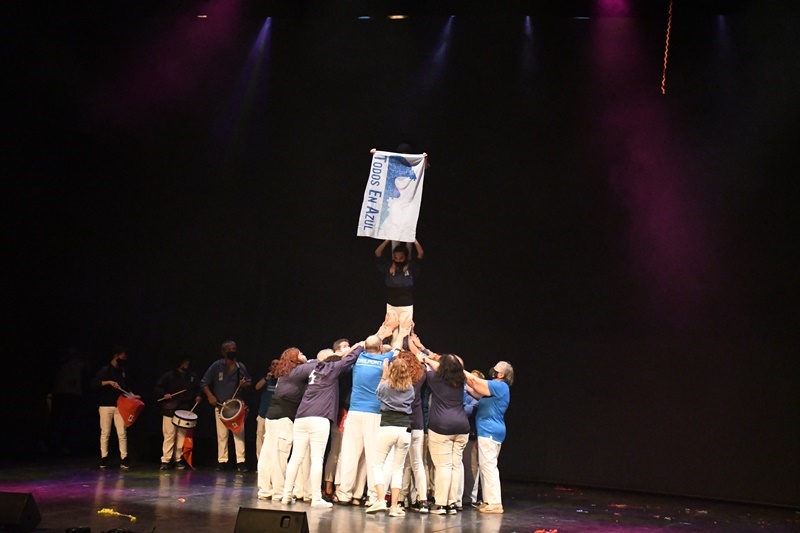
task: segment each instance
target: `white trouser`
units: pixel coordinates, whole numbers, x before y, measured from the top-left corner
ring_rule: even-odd
[[[407,306],[394,306],[387,303],[386,308],[387,312],[390,311],[394,311],[400,319],[405,314],[409,315],[409,318],[413,318],[413,305]],[[397,341],[399,334],[399,326],[393,330],[392,335],[391,345],[394,346]]]
[[[373,477],[373,467],[375,463],[376,441],[377,434],[380,427],[380,414],[361,412],[350,410],[346,419],[343,436],[342,449],[340,456],[340,470],[341,478],[339,487],[337,491],[337,500],[342,501],[348,501],[354,497],[360,498],[361,494],[355,494],[359,457],[364,453],[369,492],[372,500],[375,496],[374,491],[375,481]]]
[[[469,441],[468,447],[470,450],[470,454],[471,470],[473,478],[473,485],[471,493],[471,502],[474,503],[477,501],[480,484],[480,476],[478,452],[478,444],[476,440],[474,441]]]
[[[218,451],[218,463],[228,463],[228,435],[229,429],[224,425],[219,416],[219,407],[215,408],[215,417]],[[242,430],[238,433],[231,432],[233,435],[237,464],[246,462],[245,451],[245,443],[244,436],[245,436],[244,419],[242,422]]]
[[[290,418],[286,417],[277,420],[265,419],[265,436],[258,464],[258,480],[259,496],[271,497],[278,500],[282,495],[286,473],[286,469],[293,443],[293,423]]]
[[[428,494],[424,494],[424,499],[429,499],[430,494],[433,492],[433,488],[435,485],[435,469],[431,458],[429,444],[429,436],[427,430],[424,434],[424,440],[423,451],[424,461],[427,483]]]
[[[373,468],[373,478],[379,483],[400,489],[402,484],[403,467],[411,440],[411,436],[406,427],[388,426],[380,426],[376,442],[376,451],[375,462]],[[384,469],[384,462],[393,446],[394,452],[391,467],[391,478],[388,484],[385,483]]]
[[[332,424],[330,435],[330,440],[331,442],[329,452],[326,460],[324,472],[324,481],[334,483],[341,449],[343,435],[337,424]]]
[[[458,466],[459,472],[459,483],[457,491],[457,497],[456,502],[458,505],[462,504],[465,484],[465,469],[463,461],[463,456],[462,461]]]
[[[181,461],[183,454],[183,448],[185,439],[187,432],[187,428],[179,427],[172,423],[172,416],[162,416],[162,425],[163,441],[161,463],[167,463],[174,461]]]
[[[296,418],[294,425],[294,447],[288,464],[284,489],[284,498],[291,495],[301,466],[310,450],[310,462],[309,483],[304,483],[307,492],[310,483],[312,501],[316,502],[322,500],[321,491],[322,474],[325,450],[330,432],[330,422],[327,418],[313,416],[313,417]]]
[[[497,442],[489,438],[478,436],[478,450],[480,470],[480,476],[482,481],[483,501],[489,504],[502,504],[500,477],[497,462],[502,443]]]
[[[365,456],[363,451],[359,457],[354,488],[352,492],[354,498],[360,499],[364,494],[366,485],[367,475],[365,463]],[[341,466],[342,462],[340,459],[337,464],[336,473],[334,484],[338,488],[341,482]]]
[[[435,504],[442,506],[454,504],[459,500],[458,491],[461,476],[460,469],[464,449],[468,440],[468,434],[452,435],[441,435],[429,429],[428,434],[428,441],[431,458],[435,468]]]
[[[101,457],[107,457],[109,453],[109,443],[112,424],[114,425],[117,434],[120,454],[121,459],[126,458],[128,454],[127,443],[127,436],[126,427],[120,414],[116,406],[99,406],[100,434],[100,443]]]
[[[413,500],[427,500],[427,479],[425,467],[424,430],[419,430],[412,430],[410,434],[410,445],[405,468],[401,493],[401,497],[405,498],[407,494]],[[413,488],[412,485],[412,473],[413,475]]]
[[[266,419],[258,416],[256,418],[256,451],[257,461],[260,460],[260,455],[263,444],[266,427]]]
[[[259,451],[257,465],[257,474],[258,496],[269,498],[276,494],[280,497],[282,493],[275,493],[273,489],[273,469],[277,467],[278,453],[278,430],[281,420],[286,420],[291,424],[290,419],[286,418],[285,419],[275,420],[264,419],[264,435],[262,441],[261,450]],[[281,477],[281,491],[283,486]]]

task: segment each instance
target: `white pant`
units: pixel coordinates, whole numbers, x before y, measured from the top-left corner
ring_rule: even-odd
[[[389,426],[380,426],[376,442],[376,450],[375,463],[373,467],[373,477],[377,483],[382,484],[386,487],[383,466],[392,447],[395,449],[391,469],[391,481],[387,484],[392,487],[400,488],[402,484],[403,468],[408,451],[411,439],[411,435],[405,427]]]
[[[354,497],[360,498],[361,494],[354,494],[356,484],[359,459],[363,451],[365,457],[365,463],[370,496],[374,496],[374,489],[376,482],[373,475],[373,468],[375,464],[376,442],[377,434],[380,427],[380,414],[353,411],[349,411],[345,423],[340,460],[340,466],[339,473],[341,477],[337,495],[338,501],[348,501]]]
[[[497,465],[497,461],[500,451],[502,443],[497,442],[489,438],[478,436],[478,451],[480,471],[480,475],[483,486],[483,501],[489,504],[502,504],[500,479]]]
[[[275,420],[265,419],[265,433],[257,468],[258,474],[258,497],[277,497],[278,499],[282,496],[287,465],[293,442],[293,422],[287,417]]]
[[[266,427],[266,419],[258,416],[256,418],[257,427],[256,428],[256,451],[257,461],[260,460],[260,455],[263,444]]]
[[[301,466],[310,450],[310,470],[309,475],[312,501],[318,501],[322,500],[321,491],[322,474],[325,450],[330,432],[330,422],[326,417],[312,417],[296,418],[294,425],[294,445],[287,469],[286,478],[284,486],[284,498],[291,495]],[[303,483],[307,487],[308,483]]]
[[[326,460],[324,472],[324,481],[333,483],[335,479],[343,437],[342,433],[336,424],[332,424],[330,435],[330,449]]]
[[[364,493],[366,485],[367,475],[365,464],[365,456],[362,452],[359,457],[354,488],[352,492],[354,498],[361,499]],[[340,485],[342,477],[341,472],[341,460],[337,462],[336,475],[334,485],[336,486]]]
[[[128,454],[127,443],[127,436],[126,427],[122,418],[116,406],[99,406],[100,431],[100,443],[101,457],[107,457],[109,453],[109,443],[112,424],[114,425],[117,434],[120,454],[121,459],[126,458]]]
[[[404,497],[408,495],[412,496],[417,495],[413,499],[422,501],[427,500],[427,479],[425,467],[424,430],[412,430],[410,434],[410,444],[409,451],[406,462],[408,472],[404,475],[401,496]],[[413,475],[414,489],[413,493],[411,487],[412,473]]]
[[[386,308],[387,311],[395,311],[400,319],[405,314],[409,315],[409,318],[413,318],[413,305],[407,306],[394,306],[387,303]],[[393,330],[391,344],[393,347],[396,343],[399,335],[399,327]]]
[[[434,481],[435,491],[435,504],[442,506],[456,503],[460,498],[458,492],[461,475],[460,471],[464,449],[468,440],[468,434],[452,435],[441,435],[429,429],[428,434],[430,456],[435,468],[435,477]]]
[[[163,441],[161,463],[167,463],[174,461],[176,462],[181,460],[183,455],[183,448],[185,439],[187,432],[187,428],[180,427],[173,424],[171,416],[162,416],[162,425]]]
[[[477,499],[477,494],[479,487],[479,482],[480,478],[478,468],[477,445],[476,441],[469,440],[466,446],[464,460],[468,454],[469,455],[470,463],[470,468],[473,482],[470,494],[470,502],[475,503]],[[462,501],[464,493],[466,480],[465,471],[465,462],[462,460],[460,471],[461,475],[461,479],[459,485],[458,498],[459,505]]]
[[[480,473],[479,469],[478,446],[477,440],[469,442],[468,447],[470,451],[470,458],[471,470],[473,478],[473,485],[470,496],[471,498],[470,502],[474,503],[477,501],[478,493],[480,486]]]
[[[228,435],[229,429],[224,425],[219,416],[219,407],[215,408],[215,417],[218,451],[218,463],[228,463]],[[245,443],[244,436],[245,436],[244,419],[242,422],[242,430],[238,433],[231,432],[233,435],[237,464],[246,462],[245,451]]]

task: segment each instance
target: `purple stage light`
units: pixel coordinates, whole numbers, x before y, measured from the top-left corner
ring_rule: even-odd
[[[631,15],[631,4],[630,0],[596,0],[595,11],[596,15],[603,17],[625,17]]]

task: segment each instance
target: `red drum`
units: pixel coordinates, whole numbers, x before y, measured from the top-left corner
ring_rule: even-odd
[[[176,410],[173,415],[172,420],[173,425],[180,427],[189,429],[194,428],[197,424],[198,416],[194,413],[190,411],[182,410]]]
[[[219,417],[223,424],[234,433],[239,433],[243,430],[245,417],[246,417],[246,406],[240,399],[230,399],[222,404],[222,405],[219,409]]]
[[[145,404],[141,400],[120,395],[117,401],[117,408],[126,426],[129,427],[135,422],[143,409]]]

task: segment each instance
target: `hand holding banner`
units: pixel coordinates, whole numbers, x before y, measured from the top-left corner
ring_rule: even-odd
[[[373,155],[371,167],[362,205],[357,236],[365,236],[383,240],[387,239],[404,242],[413,242],[416,237],[416,228],[421,202],[426,162],[426,154],[402,154],[380,151],[376,151]]]

